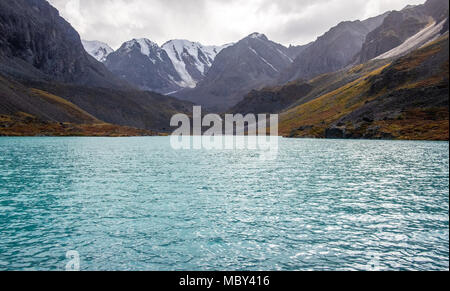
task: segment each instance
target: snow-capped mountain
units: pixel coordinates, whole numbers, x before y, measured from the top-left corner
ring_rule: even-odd
[[[186,40],[172,40],[165,43],[161,48],[166,51],[172,62],[182,81],[179,85],[182,87],[188,87],[192,88],[196,87],[197,83],[203,79],[211,67],[217,54],[225,48],[232,44],[221,46],[204,46],[197,42],[193,42]]]
[[[114,51],[108,44],[98,41],[90,41],[82,40],[82,43],[86,52],[87,52],[96,59],[101,62],[105,62],[106,58],[110,54]]]
[[[217,54],[230,45],[220,46],[204,46],[199,43],[183,40],[172,40],[166,43],[161,48],[157,44],[147,39],[134,39],[123,44],[117,51],[112,53],[106,58],[105,65],[113,72],[119,75],[128,81],[136,85],[145,90],[155,91],[164,94],[170,94],[178,91],[184,88],[194,88],[199,81],[203,80],[212,65]]]
[[[185,89],[177,92],[174,96],[200,104],[212,110],[223,111],[241,101],[244,95],[253,89],[256,89],[274,82],[286,68],[292,64],[298,49],[290,49],[282,45],[269,40],[265,35],[258,33],[253,33],[235,44],[222,51],[216,58],[212,66],[203,80],[193,89]]]
[[[105,65],[114,73],[145,90],[153,91],[164,94],[179,90],[183,81],[179,75],[167,53],[155,43],[147,39],[134,39],[124,43],[117,51],[110,54],[105,61]]]

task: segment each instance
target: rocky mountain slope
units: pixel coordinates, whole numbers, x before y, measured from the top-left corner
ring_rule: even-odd
[[[433,140],[448,140],[449,124],[449,43],[448,34],[427,45],[387,64],[377,61],[369,64],[379,64],[367,72],[368,64],[356,66],[345,73],[354,74],[351,72],[363,70],[364,74],[356,80],[347,82],[334,90],[325,92],[312,100],[289,108],[280,115],[280,131],[282,135],[294,137],[346,138],[422,139]]]
[[[39,0],[19,0],[15,1],[0,1],[0,63],[0,73],[18,78],[37,79],[44,79],[90,86],[123,88],[128,85],[112,74],[100,63],[85,52],[78,34],[63,18],[59,16],[59,12],[45,1]]]
[[[82,40],[83,47],[85,48],[86,52],[87,52],[97,60],[100,62],[105,62],[108,55],[112,53],[114,51],[108,44],[98,41],[92,41]]]
[[[253,90],[240,102],[229,111],[233,113],[253,113],[258,114],[262,113],[269,114],[282,113],[290,108],[304,104],[321,96],[337,89],[351,82],[355,81],[374,70],[390,62],[386,60],[375,60],[352,69],[342,70],[337,72],[324,74],[320,76],[307,81],[301,79],[290,82],[284,85],[264,88],[260,90]]]
[[[204,106],[211,110],[218,111],[223,111],[239,102],[250,90],[255,89],[274,82],[279,78],[281,72],[287,68],[292,62],[299,49],[290,49],[269,40],[264,34],[254,33],[231,46],[228,47],[218,54],[212,66],[204,80],[198,83],[197,87],[194,89],[180,91],[175,96]]]
[[[425,4],[416,6],[409,6],[401,11],[388,12],[382,15],[362,21],[343,22],[333,28],[303,49],[288,68],[282,72],[279,80],[279,84],[289,84],[280,87],[254,91],[249,94],[229,111],[236,112],[252,112],[265,111],[276,112],[282,110],[292,101],[296,99],[292,94],[296,92],[303,96],[308,87],[303,80],[307,80],[325,73],[336,72],[360,63],[366,63],[372,59],[388,59],[400,57],[438,38],[448,30],[448,1],[440,0],[428,0]],[[309,97],[314,98],[314,89]]]
[[[35,125],[44,123],[103,124],[107,123],[162,131],[166,130],[172,115],[179,112],[188,112],[192,104],[149,92],[143,92],[108,71],[103,64],[91,57],[84,49],[78,34],[47,1],[41,0],[0,1],[0,113],[4,118],[9,118],[19,124],[24,114],[30,119],[26,126],[31,128]]]
[[[428,25],[423,29],[416,34],[412,36],[400,45],[381,55],[375,58],[378,59],[386,59],[393,58],[404,55],[438,38],[442,35],[442,30],[444,29],[445,21],[447,20],[444,20],[439,23],[433,22]]]
[[[368,34],[361,51],[360,56],[360,63],[363,63],[392,50],[401,45],[410,38],[415,36],[415,39],[419,38],[421,34],[426,33],[426,27],[441,26],[440,30],[444,29],[445,22],[448,20],[449,4],[448,0],[428,0],[424,5],[408,6],[404,9],[400,11],[394,11],[388,15],[380,26]],[[418,48],[421,44],[420,43],[414,47],[410,49]],[[428,40],[434,37],[432,34]]]
[[[288,82],[300,79],[309,79],[318,75],[325,73],[337,71],[349,65],[360,52],[367,35],[373,30],[383,23],[384,18],[389,14],[386,13],[382,15],[362,21],[349,21],[343,22],[334,27],[311,44],[296,57],[293,63],[282,75],[281,82]]]
[[[144,90],[157,92],[165,94],[178,90],[183,81],[178,74],[167,53],[155,43],[147,39],[135,39],[126,42],[116,51],[110,54],[106,59],[105,64],[109,70],[122,78]]]
[[[372,28],[379,25],[373,32],[387,31],[386,27],[393,28],[392,20],[403,14],[403,18],[396,22],[395,28],[398,32],[391,35],[406,35],[393,48],[389,46],[377,52],[375,57],[363,64],[355,66],[359,61],[354,62],[364,54],[364,47],[352,58],[347,57],[348,65],[340,64],[344,69],[335,72],[331,71],[309,80],[300,78],[281,86],[271,87],[252,91],[239,103],[228,111],[235,113],[281,113],[282,119],[281,131],[283,135],[297,137],[379,138],[412,139],[448,139],[448,112],[443,105],[448,104],[448,77],[448,56],[443,48],[448,47],[448,3],[440,0],[429,0],[423,5],[407,7],[400,12],[392,12],[372,23]],[[311,66],[306,65],[308,61],[315,60],[310,64],[314,66],[327,59],[326,54],[321,54],[321,47],[327,47],[323,39],[332,39],[328,46],[332,47],[339,44],[339,37],[333,39],[330,35],[351,31],[343,28],[346,23],[342,23],[305,49],[294,62],[293,66],[307,54],[303,69],[298,76],[316,76],[307,73]],[[384,66],[410,53],[408,61],[418,68],[395,73],[393,78],[385,74]],[[390,93],[375,102],[371,102],[379,92],[367,91],[368,87],[374,85],[366,80],[376,75],[388,78],[382,83],[388,87],[392,86]],[[417,14],[429,21],[418,29],[407,25],[420,19]],[[419,52],[426,51],[427,47],[430,51],[430,63],[422,63]],[[436,86],[428,87],[440,73],[443,81]],[[363,101],[375,106],[364,106],[360,113],[353,112]],[[395,88],[397,82],[403,82],[403,86],[414,85],[414,89]],[[329,54],[334,58],[340,56],[332,51],[340,51],[335,47]],[[418,127],[416,131],[412,131],[406,120]],[[418,90],[422,90],[422,100],[418,100]],[[396,99],[392,97],[400,94],[404,94]],[[351,27],[360,22],[351,22]],[[425,81],[415,82],[423,77]],[[314,52],[323,59],[316,58]],[[438,44],[432,42],[439,38]],[[427,122],[433,126],[424,126]],[[396,72],[389,66],[391,72]],[[353,53],[357,52],[356,45]]]

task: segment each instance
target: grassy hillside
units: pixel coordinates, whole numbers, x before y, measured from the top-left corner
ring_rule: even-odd
[[[189,113],[192,109],[191,103],[149,92],[143,92],[136,90],[123,91],[104,88],[91,88],[74,85],[53,83],[38,81],[19,81],[0,75],[0,114],[10,117],[17,125],[22,123],[23,113],[33,117],[32,119],[12,130],[3,118],[0,122],[0,135],[22,135],[34,135],[39,134],[39,129],[43,130],[42,135],[51,135],[51,131],[57,135],[61,135],[64,127],[60,128],[58,124],[63,123],[72,124],[76,130],[68,130],[66,135],[70,135],[78,130],[83,134],[90,135],[98,133],[111,134],[104,130],[109,128],[112,134],[119,129],[126,135],[148,135],[157,132],[168,132],[170,118],[175,114],[181,112]],[[115,124],[117,127],[85,127],[93,124]],[[48,128],[49,124],[55,124],[56,127]],[[131,130],[131,128],[138,128],[143,130]],[[5,130],[6,125],[9,129]]]
[[[116,125],[100,122],[85,124],[78,124],[66,122],[65,123],[46,121],[29,114],[21,112],[18,112],[14,115],[0,115],[0,136],[98,136],[115,137],[138,136],[150,136],[159,135],[157,132]]]
[[[449,140],[449,113],[448,108],[449,90],[448,83],[449,75],[448,64],[449,60],[447,35],[424,47],[406,56],[368,72],[357,79],[347,83],[308,102],[294,106],[281,114],[280,119],[280,131],[282,135],[292,137],[341,138],[374,138],[428,140]],[[359,66],[347,71],[344,75],[363,68]],[[327,76],[322,76],[318,78],[327,78]]]
[[[25,107],[31,108],[35,105],[40,105],[44,107],[37,106],[32,110],[28,110],[39,115],[35,115],[20,111],[11,103],[1,102],[0,111],[8,111],[14,113],[4,114],[0,114],[0,136],[112,136],[116,137],[121,136],[144,136],[157,135],[158,133],[154,131],[115,125],[101,121],[77,106],[65,99],[42,90],[36,89],[27,89],[16,84],[14,86],[9,82],[9,87],[5,87],[6,83],[4,79],[0,79],[1,92],[0,97],[6,96],[18,98],[20,102],[24,102]],[[19,87],[20,91],[11,91]],[[39,108],[45,108],[44,112]],[[23,99],[25,96],[28,100]],[[65,120],[64,122],[58,120]]]
[[[344,70],[332,73],[324,74],[308,81],[300,80],[293,81],[282,86],[268,87],[261,90],[254,90],[247,95],[242,101],[228,111],[235,113],[280,113],[292,108],[316,99],[325,94],[333,91],[349,83],[359,79],[374,70],[388,63],[386,60],[377,60],[361,65],[355,67],[349,70]]]

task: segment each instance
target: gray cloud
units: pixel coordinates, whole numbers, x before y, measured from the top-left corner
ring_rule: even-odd
[[[389,10],[398,10],[409,4],[420,4],[426,0],[264,0],[95,0],[48,0],[60,11],[61,15],[73,25],[84,39],[105,41],[116,49],[124,42],[133,38],[146,37],[160,44],[168,40],[179,38],[192,40],[207,44],[222,44],[236,41],[255,31],[265,33],[270,38],[285,45],[294,44],[304,44],[314,40],[333,26],[342,21],[349,20],[363,19],[377,15]]]

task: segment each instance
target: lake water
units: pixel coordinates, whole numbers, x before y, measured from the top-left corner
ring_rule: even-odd
[[[0,270],[64,270],[67,263],[66,251],[79,252],[81,270],[449,270],[449,142],[426,142],[280,139],[279,157],[272,161],[260,160],[255,152],[246,150],[227,151],[185,150],[173,151],[167,137],[142,138],[0,138]]]

